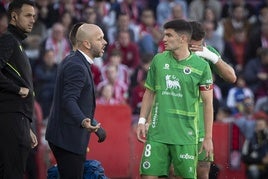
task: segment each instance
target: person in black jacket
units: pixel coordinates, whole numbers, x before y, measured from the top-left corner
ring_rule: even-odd
[[[266,113],[261,111],[257,111],[253,116],[256,120],[254,135],[249,139],[246,139],[243,145],[242,154],[242,160],[246,165],[246,171],[247,179],[264,179],[268,178],[268,127],[267,123],[268,117]]]
[[[32,73],[30,63],[22,47],[21,42],[27,37],[27,33],[31,32],[35,19],[34,2],[29,0],[17,0],[10,3],[8,10],[8,14],[9,22],[8,31],[0,36],[0,139],[1,143],[0,150],[0,178],[9,179],[22,179],[24,174],[27,158],[31,148],[37,145],[37,139],[30,127],[30,121],[32,123],[34,94],[33,90]]]
[[[86,156],[86,152],[91,132],[96,132],[100,127],[100,123],[95,125],[93,122],[96,104],[95,100],[94,83],[90,68],[90,64],[92,64],[95,57],[99,57],[103,55],[105,47],[107,43],[104,39],[104,35],[101,29],[97,25],[85,23],[79,27],[76,36],[77,45],[78,49],[74,52],[66,57],[61,63],[58,68],[53,101],[46,131],[46,139],[56,159],[60,176],[61,179],[81,179],[83,175],[84,166],[83,167]]]

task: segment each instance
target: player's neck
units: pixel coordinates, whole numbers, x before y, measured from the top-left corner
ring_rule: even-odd
[[[187,49],[179,49],[175,51],[173,51],[173,55],[175,59],[176,58],[178,61],[186,59],[190,54],[190,51]]]

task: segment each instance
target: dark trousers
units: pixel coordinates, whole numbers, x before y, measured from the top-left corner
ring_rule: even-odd
[[[30,128],[30,124],[29,119],[25,118],[23,114],[19,113],[0,113],[0,179],[23,179],[26,166],[27,160],[31,147]]]
[[[85,159],[85,155],[81,155],[70,152],[58,147],[53,144],[49,142],[49,145],[53,153],[57,163],[58,169],[60,175],[60,179],[82,179],[83,177],[84,165]]]

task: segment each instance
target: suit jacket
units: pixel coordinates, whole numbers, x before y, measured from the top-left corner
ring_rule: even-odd
[[[81,124],[83,119],[88,118],[93,119],[96,105],[95,102],[94,83],[90,69],[90,65],[80,51],[76,51],[65,58],[60,65],[58,69],[55,89],[54,93],[54,97],[52,106],[48,121],[46,132],[46,140],[57,146],[66,150],[72,152],[79,154],[85,154],[89,142],[90,134],[85,128],[82,128]]]

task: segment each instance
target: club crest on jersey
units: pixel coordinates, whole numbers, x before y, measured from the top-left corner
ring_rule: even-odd
[[[150,168],[151,165],[149,161],[145,161],[143,164],[143,168],[146,169]]]
[[[165,64],[163,68],[164,69],[168,70],[169,68],[169,64]]]
[[[191,72],[191,68],[189,67],[185,67],[183,70],[184,73],[186,74],[190,74]]]
[[[165,78],[166,82],[166,89],[181,89],[181,87],[178,79],[173,75],[174,76],[168,75],[167,74]]]

